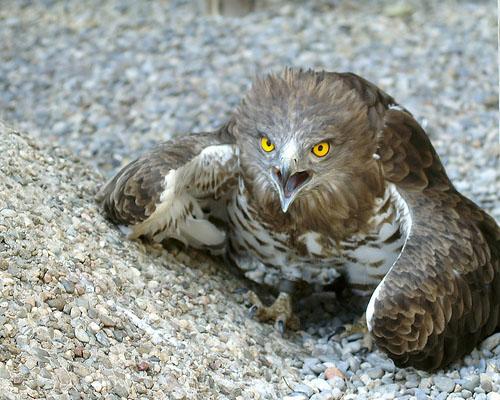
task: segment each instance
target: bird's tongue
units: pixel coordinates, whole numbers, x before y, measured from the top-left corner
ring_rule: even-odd
[[[300,187],[309,177],[309,175],[306,171],[302,171],[302,172],[295,173],[295,174],[289,177],[284,188],[284,193],[286,197],[290,197],[296,189]]]

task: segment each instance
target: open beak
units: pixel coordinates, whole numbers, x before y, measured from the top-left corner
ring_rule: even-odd
[[[274,167],[271,174],[278,190],[282,212],[286,213],[289,207],[305,184],[310,180],[311,176],[307,171],[297,171],[287,163],[283,163],[278,167]]]

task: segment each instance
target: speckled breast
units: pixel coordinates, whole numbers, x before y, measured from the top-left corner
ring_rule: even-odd
[[[360,294],[370,294],[385,275],[401,251],[404,242],[400,229],[400,217],[402,212],[398,206],[393,188],[388,187],[383,197],[377,199],[374,208],[373,216],[370,220],[368,233],[354,235],[338,244],[330,237],[311,231],[300,232],[296,240],[290,240],[289,234],[271,231],[269,224],[259,218],[259,214],[247,200],[248,193],[241,181],[239,188],[228,205],[229,230],[228,245],[228,256],[244,273],[247,278],[262,284],[266,284],[283,291],[294,287],[293,283],[305,282],[317,288],[329,285],[343,273],[346,277],[351,288]]]

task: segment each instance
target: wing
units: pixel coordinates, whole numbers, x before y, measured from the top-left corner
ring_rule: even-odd
[[[225,239],[225,234],[208,220],[213,207],[224,201],[236,185],[238,180],[238,154],[230,133],[230,122],[216,132],[187,135],[159,145],[122,169],[98,192],[97,199],[102,204],[105,214],[115,223],[127,226],[131,229],[130,238],[147,237],[160,241],[167,237],[173,237],[196,247],[214,247],[221,246]]]
[[[456,191],[449,179],[427,135],[408,111],[397,104],[393,98],[365,80],[353,74],[333,74],[359,93],[368,105],[370,119],[381,131],[378,153],[386,180],[395,188],[400,200],[399,207],[407,240],[399,257],[373,294],[367,309],[367,323],[377,345],[394,359],[398,365],[430,370],[441,368],[469,352],[484,338],[498,329],[500,320],[500,230],[495,221],[475,204]]]
[[[500,230],[494,220],[472,202],[457,192],[449,180],[439,159],[426,134],[409,113],[403,110],[389,109],[384,116],[385,125],[379,153],[386,179],[396,186],[406,218],[406,242],[402,252],[371,298],[367,312],[367,318],[370,330],[378,346],[387,352],[399,365],[431,370],[441,368],[471,351],[481,340],[495,331],[498,327],[500,310]]]

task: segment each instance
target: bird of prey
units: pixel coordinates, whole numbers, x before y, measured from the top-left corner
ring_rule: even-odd
[[[272,307],[263,307],[255,297],[259,317],[293,325],[291,297],[307,288],[313,291],[325,290],[341,275],[355,292],[371,296],[366,312],[366,323],[374,342],[400,366],[411,366],[426,370],[436,370],[463,356],[499,327],[500,299],[500,229],[493,219],[453,187],[427,135],[411,114],[391,97],[373,84],[354,74],[287,69],[256,80],[228,121],[217,131],[183,136],[159,145],[122,169],[97,195],[108,218],[131,229],[130,238],[146,237],[158,241],[174,238],[196,248],[223,254],[250,279],[280,293]]]

